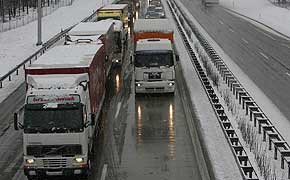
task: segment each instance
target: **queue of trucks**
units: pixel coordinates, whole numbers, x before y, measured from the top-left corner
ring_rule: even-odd
[[[105,86],[111,69],[114,64],[123,65],[124,53],[128,36],[128,4],[112,4],[100,8],[97,12],[98,17],[96,22],[79,23],[66,34],[64,45],[53,48],[43,55],[34,63],[25,69],[26,94],[24,107],[14,115],[14,126],[16,130],[23,129],[23,145],[24,173],[29,180],[58,176],[77,176],[83,179],[88,179],[91,169],[95,143],[94,142],[98,136],[102,127],[102,123],[99,119],[106,91]],[[133,37],[134,47],[131,61],[134,67],[135,85],[135,93],[168,93],[175,94],[175,69],[176,63],[179,59],[174,46],[173,28],[168,19],[137,19],[134,24]]]
[[[121,65],[124,57],[124,53],[127,29],[128,18],[126,8],[128,4],[112,4],[109,11],[112,15],[106,16],[107,12],[104,7],[97,12],[99,20],[95,22],[90,22],[80,23],[73,28],[66,34],[64,45],[60,46],[56,46],[43,55],[34,63],[25,69],[26,94],[24,107],[14,115],[14,129],[23,129],[23,145],[24,173],[29,180],[36,179],[45,179],[45,177],[64,176],[77,176],[82,179],[87,179],[91,169],[91,160],[93,153],[95,143],[94,142],[99,134],[102,125],[99,118],[105,95],[105,85],[111,68],[114,64]]]

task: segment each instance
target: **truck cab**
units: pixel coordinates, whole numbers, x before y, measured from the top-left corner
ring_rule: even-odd
[[[158,39],[155,38],[151,39],[143,39],[137,41],[133,60],[134,64],[135,80],[135,94],[144,93],[174,93],[175,89],[175,70],[176,58],[175,53],[172,47],[171,41],[167,39]]]
[[[23,120],[22,124],[23,132],[24,172],[28,179],[35,177],[72,175],[86,177],[91,165],[89,157],[92,150],[92,141],[89,140],[94,138],[95,121],[95,117],[91,111],[88,90],[88,83],[89,79],[87,74],[82,74],[70,75],[54,75],[50,76],[32,75],[27,75],[27,80],[28,88],[22,115],[21,119]]]

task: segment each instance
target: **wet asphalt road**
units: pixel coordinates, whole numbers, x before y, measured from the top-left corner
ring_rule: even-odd
[[[290,119],[290,113],[289,109],[290,103],[290,95],[289,91],[290,85],[290,63],[289,59],[290,55],[290,42],[281,37],[266,31],[257,27],[246,20],[235,16],[218,6],[206,8],[202,7],[200,0],[180,0],[195,18],[206,30],[209,34],[230,57],[271,100],[288,119]]]

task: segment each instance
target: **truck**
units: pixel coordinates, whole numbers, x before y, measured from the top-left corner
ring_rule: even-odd
[[[104,62],[105,54],[105,49],[103,44],[93,45],[56,46],[43,55],[33,64],[25,69],[26,94],[24,107],[14,114],[14,126],[15,130],[23,129],[23,139],[24,173],[29,180],[36,179],[45,179],[49,177],[62,176],[77,176],[83,179],[87,179],[90,173],[91,167],[91,161],[94,151],[94,142],[100,133],[103,122],[99,119],[105,95],[105,66]]]
[[[107,5],[98,9],[97,12],[97,20],[111,19],[118,20],[122,21],[123,25],[124,37],[124,42],[126,42],[128,37],[128,18],[129,20],[128,13],[128,4],[110,4],[108,5]]]
[[[173,35],[174,31],[168,19],[136,19],[134,26],[134,30],[133,34],[134,38],[134,53],[132,57],[132,61],[134,62],[135,92],[136,94],[147,93],[169,93],[174,94],[175,88],[175,71],[176,61],[180,60],[175,48],[174,43]]]
[[[202,3],[205,7],[210,6],[216,5],[219,4],[219,0],[202,0]]]
[[[118,37],[115,36],[115,23],[111,20],[100,20],[102,21],[92,22],[82,22],[78,24],[74,27],[66,34],[65,39],[65,45],[73,45],[78,44],[87,45],[92,43],[94,44],[98,44],[103,43],[105,48],[106,58],[105,57],[106,75],[108,76],[112,66],[113,61],[116,59],[115,51],[117,50],[118,46],[116,43]]]

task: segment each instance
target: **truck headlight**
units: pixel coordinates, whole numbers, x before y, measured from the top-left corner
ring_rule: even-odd
[[[169,83],[169,86],[173,86],[175,84],[173,83]]]
[[[75,162],[79,163],[83,163],[84,162],[84,158],[82,158],[78,157],[74,159],[75,161]]]
[[[29,164],[34,164],[35,160],[33,159],[26,159],[26,163]]]
[[[142,85],[139,83],[136,84],[138,88],[139,87]]]

